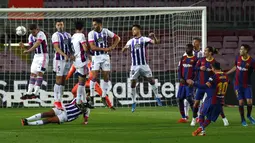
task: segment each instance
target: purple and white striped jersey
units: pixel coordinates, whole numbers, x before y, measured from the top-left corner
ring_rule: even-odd
[[[82,33],[75,33],[72,37],[71,44],[72,42],[72,47],[74,51],[75,61],[74,60],[74,65],[76,68],[81,67],[83,67],[86,63],[87,57],[86,59],[85,50],[83,48],[82,44],[86,43],[85,35]]]
[[[203,57],[204,57],[204,55],[202,51],[202,50],[197,51],[193,50],[193,55],[197,57],[199,59]],[[186,51],[183,56],[186,56],[187,55]]]
[[[126,45],[127,46],[129,47],[127,48],[131,48],[131,52],[132,66],[141,65],[145,65],[147,64],[146,59],[146,51],[147,45],[151,43],[152,39],[149,39],[151,38],[140,36],[142,37],[137,38],[133,38],[128,41]]]
[[[74,120],[78,118],[82,113],[78,107],[72,102],[69,104],[65,104],[64,106],[67,116],[67,121],[69,122]]]
[[[48,53],[48,48],[46,35],[43,33],[45,32],[39,31],[36,36],[35,38],[32,34],[30,34],[28,39],[29,43],[29,44],[31,47],[35,44],[38,39],[41,43],[35,50],[35,54],[41,54]]]
[[[105,28],[104,28],[100,31],[102,32],[97,32],[93,30],[89,32],[88,37],[88,41],[89,43],[94,42],[97,47],[102,48],[108,48],[108,37],[113,38],[115,38],[113,37],[117,34],[115,34],[109,30]],[[96,55],[107,54],[107,52],[101,51],[91,51],[95,53],[93,54]]]
[[[52,36],[52,41],[53,45],[56,44],[58,44],[60,49],[67,55],[71,54],[70,53],[69,48],[70,50],[70,45],[71,35],[69,33],[65,32],[61,33],[62,32],[55,32]],[[64,56],[63,56],[57,52],[55,50],[55,57],[54,55],[55,60],[65,60]]]

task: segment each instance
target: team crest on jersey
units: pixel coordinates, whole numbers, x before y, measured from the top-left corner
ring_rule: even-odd
[[[134,46],[136,50],[137,49],[140,48],[140,44],[138,43],[137,42]]]
[[[99,37],[97,40],[96,39],[97,43],[103,43],[104,42],[102,37]]]

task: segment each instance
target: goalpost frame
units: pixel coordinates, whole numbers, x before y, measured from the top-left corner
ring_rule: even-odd
[[[0,13],[3,12],[5,13],[10,12],[99,12],[97,11],[104,12],[121,12],[126,11],[133,12],[160,11],[177,11],[182,12],[196,10],[202,10],[202,34],[202,51],[204,51],[204,50],[207,45],[207,16],[206,7],[200,6],[202,7],[142,7],[126,8],[128,7],[120,8],[2,8],[0,9]]]

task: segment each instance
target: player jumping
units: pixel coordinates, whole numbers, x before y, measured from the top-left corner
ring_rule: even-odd
[[[128,49],[130,49],[132,62],[130,73],[131,85],[132,108],[132,112],[134,112],[136,107],[136,85],[138,77],[141,76],[145,77],[148,80],[152,87],[153,93],[154,91],[155,98],[159,106],[162,106],[162,104],[158,94],[158,89],[156,85],[155,86],[155,81],[152,75],[151,69],[147,63],[146,58],[146,49],[148,44],[155,44],[159,43],[159,41],[156,37],[154,33],[150,33],[149,36],[152,38],[145,37],[141,35],[141,26],[139,25],[133,25],[132,28],[132,33],[134,37],[128,41],[126,45],[122,50],[123,52]]]
[[[64,31],[64,24],[63,20],[57,20],[56,22],[56,26],[57,32],[55,32],[52,36],[52,40],[53,46],[55,50],[55,55],[53,61],[53,70],[56,74],[56,82],[54,86],[54,98],[55,102],[54,104],[57,108],[61,109],[62,107],[61,102],[61,98],[62,98],[65,85],[65,77],[70,67],[70,64],[69,57],[71,53],[71,36],[69,33],[65,32]]]
[[[239,101],[239,110],[241,118],[241,124],[244,126],[248,126],[245,119],[244,114],[244,100],[248,101],[247,102],[247,117],[253,125],[254,123],[255,125],[255,120],[251,115],[253,103],[252,102],[252,94],[251,79],[251,75],[252,73],[255,69],[255,60],[251,57],[250,57],[248,53],[250,50],[251,49],[249,45],[243,44],[240,49],[240,56],[237,56],[235,61],[235,65],[231,70],[226,73],[229,74],[230,74],[234,72],[235,70],[235,91],[237,98]]]
[[[207,96],[202,106],[201,111],[201,115],[206,116],[206,120],[203,119],[205,118],[200,118],[200,127],[192,133],[192,136],[205,136],[205,129],[211,122],[211,121],[215,122],[222,111],[224,103],[224,97],[226,93],[229,81],[227,76],[225,73],[221,72],[220,63],[216,62],[212,64],[212,70],[215,74],[211,77],[209,79],[206,83],[207,84],[194,83],[194,81],[189,79],[187,82],[189,85],[197,87],[200,89],[209,89],[211,90],[207,92]]]
[[[75,67],[78,74],[79,86],[78,84],[77,93],[77,97],[76,104],[81,104],[81,100],[84,103],[86,103],[86,93],[84,84],[86,79],[86,75],[88,71],[87,66],[87,57],[85,52],[87,52],[88,51],[84,34],[82,33],[83,31],[83,24],[81,21],[77,21],[75,24],[75,29],[76,29],[75,33],[72,37],[72,39],[71,41],[75,59],[73,63]]]
[[[92,63],[91,58],[88,62],[88,68],[89,74],[87,79],[85,83],[85,87],[88,88],[90,87],[90,81],[92,80],[93,76],[91,70]],[[66,80],[68,80],[73,74],[76,70],[74,66],[72,64],[72,66],[68,73],[66,77]],[[99,94],[97,95],[102,96],[102,90],[99,84],[98,83],[97,81],[95,84],[95,91]],[[115,109],[110,100],[108,96],[105,96],[106,101],[107,105],[110,109],[115,110]],[[77,95],[77,89],[79,84],[78,83],[73,87],[72,92],[75,98]]]
[[[109,85],[108,80],[109,82],[110,64],[110,58],[108,52],[116,48],[117,45],[120,41],[120,37],[109,30],[107,29],[102,27],[102,20],[98,18],[94,18],[96,19],[93,19],[93,29],[95,30],[90,31],[88,35],[88,43],[89,41],[91,51],[95,53],[92,57],[92,70],[93,77],[91,81],[90,79],[90,96],[94,98],[95,86],[98,76],[99,71],[101,68],[103,77],[103,82],[101,86],[103,91],[102,92],[102,100],[105,105],[106,100],[105,98],[109,89]],[[107,38],[109,37],[114,39],[114,40],[113,44],[109,47]]]
[[[217,53],[217,51],[213,48],[209,46],[207,48],[206,46],[204,53],[205,57],[199,59],[196,65],[196,69],[198,72],[197,79],[198,77],[197,81],[199,84],[204,85],[213,74],[213,72],[211,68],[211,65],[216,62],[216,61],[213,56],[213,55]],[[206,93],[211,90],[206,89],[202,89],[198,88],[197,89],[195,97],[195,100],[193,108],[193,118],[190,125],[193,126],[195,126],[197,117],[198,117],[198,113],[200,102],[204,97],[205,93]],[[224,112],[221,113],[221,114],[224,124],[224,126],[228,126],[229,124],[227,119],[224,114]]]
[[[29,49],[24,51],[25,54],[32,52],[35,52],[31,67],[31,71],[30,78],[29,82],[28,89],[27,93],[21,97],[22,100],[29,99],[38,98],[39,96],[39,91],[43,81],[43,75],[47,68],[49,59],[48,54],[48,48],[46,36],[44,33],[45,32],[40,31],[36,24],[31,24],[29,27],[30,33],[32,34],[30,34],[28,39],[30,47]],[[20,47],[24,47],[24,43],[20,43]],[[34,93],[33,91],[34,89]]]
[[[53,108],[49,111],[47,112],[39,113],[27,118],[21,119],[21,122],[23,126],[32,126],[43,125],[51,123],[56,123],[61,124],[59,123],[69,122],[73,121],[79,117],[79,115],[83,114],[84,120],[83,124],[88,124],[88,119],[90,114],[90,110],[87,106],[86,104],[74,104],[76,103],[76,99],[74,99],[71,103],[63,105],[63,106],[62,110],[61,110],[57,108]]]
[[[195,68],[196,63],[197,61],[197,57],[193,55],[193,45],[191,44],[187,44],[186,47],[186,55],[182,57],[179,63],[178,77],[180,81],[180,85],[178,90],[177,97],[179,100],[179,108],[182,118],[177,122],[182,123],[186,123],[187,121],[187,119],[184,110],[184,99],[186,99],[188,101],[191,108],[193,111],[193,105],[194,103],[193,98],[193,94],[194,90],[192,86],[189,86],[186,82],[187,79],[191,79],[194,80],[196,71]]]

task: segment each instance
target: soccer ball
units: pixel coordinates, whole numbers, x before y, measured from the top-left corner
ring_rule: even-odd
[[[27,29],[23,26],[18,26],[16,29],[16,33],[18,36],[22,36],[26,35],[27,31]]]

